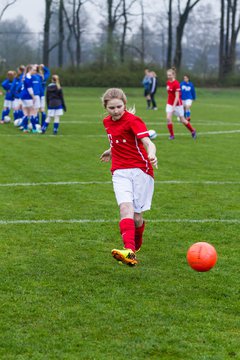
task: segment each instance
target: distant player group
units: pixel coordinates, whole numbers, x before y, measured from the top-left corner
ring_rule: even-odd
[[[180,84],[176,79],[176,70],[173,66],[173,68],[167,70],[167,88],[168,96],[166,108],[166,112],[167,124],[170,136],[169,137],[170,140],[174,140],[175,138],[172,119],[174,114],[182,122],[191,133],[193,138],[196,139],[196,131],[190,123],[191,117],[191,109],[192,103],[196,98],[196,94],[194,86],[190,79],[188,75],[185,75],[183,80]],[[157,110],[157,106],[155,98],[158,83],[156,73],[145,68],[145,75],[142,82],[144,89],[144,96],[146,99],[147,105],[147,109]]]
[[[34,65],[20,65],[16,71],[9,70],[7,73],[7,78],[2,82],[2,86],[5,92],[5,97],[3,107],[2,115],[0,123],[3,124],[7,123],[11,120],[9,116],[12,109],[13,113],[14,125],[20,129],[24,133],[45,133],[52,118],[54,118],[53,133],[55,136],[58,132],[60,117],[66,109],[66,107],[58,75],[52,75],[51,83],[47,86],[47,82],[50,76],[50,72],[48,68],[42,64],[36,64]],[[47,87],[46,98],[48,111],[47,116],[45,110],[45,90]]]

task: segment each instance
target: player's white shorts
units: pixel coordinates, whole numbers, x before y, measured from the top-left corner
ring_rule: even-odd
[[[12,105],[13,109],[18,109],[20,105],[20,99],[16,99],[18,98],[14,99],[13,104]]]
[[[22,99],[22,104],[23,108],[33,107],[33,100],[31,99]]]
[[[34,109],[40,109],[41,104],[40,101],[40,96],[39,95],[35,95],[34,98]]]
[[[173,106],[168,104],[166,106],[166,113],[173,113],[175,116],[179,117],[183,117],[184,115],[184,110],[183,105],[177,106],[176,105],[174,109]]]
[[[9,109],[13,108],[13,101],[9,100],[4,100],[4,106],[5,108],[9,108]]]
[[[114,191],[118,205],[125,202],[133,203],[134,210],[136,213],[140,213],[144,211],[150,210],[151,206],[154,189],[154,179],[149,175],[145,173],[139,168],[135,168],[131,169],[123,169],[115,170],[112,177]]]
[[[41,96],[40,99],[40,108],[43,110],[45,110],[45,96]]]
[[[186,99],[188,100],[182,100],[184,108],[186,106],[189,106],[189,108],[192,104],[192,100],[190,99]]]
[[[47,115],[50,117],[58,116],[62,116],[63,114],[63,109],[49,109]]]

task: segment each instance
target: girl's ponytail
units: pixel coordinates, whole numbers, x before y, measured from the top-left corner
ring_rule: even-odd
[[[56,85],[58,89],[62,89],[61,88],[60,80],[58,75],[53,75],[52,78],[53,81]]]

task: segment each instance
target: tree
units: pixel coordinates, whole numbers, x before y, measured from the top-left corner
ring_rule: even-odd
[[[141,48],[140,52],[141,58],[141,63],[144,64],[145,60],[145,11],[144,7],[143,0],[142,0],[140,4],[141,8],[141,24],[140,28],[141,32]]]
[[[58,66],[61,67],[63,66],[63,54],[64,36],[64,0],[59,0],[58,20],[59,39],[58,44]]]
[[[0,39],[2,64],[8,68],[15,68],[21,64],[34,63],[38,62],[38,52],[40,44],[39,39],[37,34],[32,33],[29,27],[27,26],[26,21],[23,17],[19,16],[13,20],[2,20],[0,23]]]
[[[192,4],[192,0],[187,0],[184,10],[182,12],[181,9],[180,0],[178,0],[178,5],[179,19],[178,24],[176,30],[176,45],[174,59],[174,64],[178,70],[181,66],[182,54],[182,40],[185,26],[187,22],[189,14],[192,10],[199,2],[201,0],[195,0]]]
[[[221,8],[220,27],[220,32],[219,51],[219,79],[222,79],[224,75],[224,28],[225,10],[225,0],[221,0]]]
[[[235,64],[236,58],[236,49],[237,39],[240,29],[240,16],[238,16],[238,0],[221,0],[221,6],[220,29],[220,34],[219,57],[219,78],[220,80],[234,71]]]
[[[122,15],[123,14],[119,11],[121,10],[121,5],[123,0],[107,0],[107,50],[107,55],[106,60],[108,65],[112,65],[113,63],[114,43],[113,39],[114,37],[114,33],[116,26]]]
[[[172,0],[169,0],[168,9],[168,37],[167,54],[167,63],[166,61],[167,68],[170,68],[172,64]]]
[[[184,39],[182,61],[186,67],[193,69],[193,71],[202,75],[207,74],[208,71],[217,71],[218,51],[218,34],[219,32],[218,15],[215,10],[214,5],[210,3],[204,4],[204,3],[199,5],[198,10],[190,16],[186,25]]]
[[[44,25],[44,29],[43,47],[43,63],[47,65],[48,67],[49,63],[49,55],[50,49],[49,51],[50,41],[50,24],[52,13],[52,4],[53,0],[45,0],[45,12]]]
[[[125,61],[125,56],[126,42],[126,38],[129,22],[130,11],[136,0],[131,0],[129,4],[128,5],[127,0],[122,0],[122,12],[123,24],[123,28],[121,37],[120,50],[120,59],[121,63],[124,63]]]
[[[67,6],[64,6],[63,9],[65,16],[68,28],[69,33],[68,34],[67,45],[71,60],[72,66],[77,65],[75,66],[79,67],[81,63],[82,48],[81,44],[81,40],[82,34],[86,25],[86,20],[82,20],[83,6],[91,0],[72,0],[67,3]],[[75,51],[73,50],[72,43],[74,39]]]
[[[5,3],[3,5],[2,9],[0,11],[0,21],[1,21],[4,14],[8,8],[12,5],[18,1],[16,0],[8,0],[10,1],[5,1]]]

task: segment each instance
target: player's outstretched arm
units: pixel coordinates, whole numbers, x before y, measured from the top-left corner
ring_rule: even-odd
[[[104,151],[102,155],[100,157],[101,162],[107,162],[111,161],[112,156],[111,155],[111,148],[107,149],[109,150]]]
[[[156,155],[156,148],[155,144],[151,141],[149,137],[145,137],[141,139],[141,140],[147,152],[149,160],[150,160],[151,164],[157,168],[158,168],[158,161]]]

